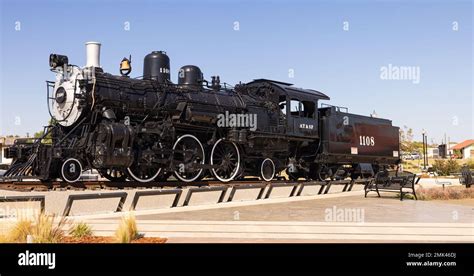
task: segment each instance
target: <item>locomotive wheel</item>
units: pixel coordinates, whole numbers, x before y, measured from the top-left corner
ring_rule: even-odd
[[[134,180],[143,183],[151,182],[152,181],[159,175],[161,171],[161,167],[154,166],[150,166],[146,164],[136,163],[138,162],[133,162],[133,164],[128,168],[127,169],[128,175]]]
[[[98,170],[101,176],[102,176],[112,182],[123,182],[127,179],[127,175],[122,170],[118,169],[112,169],[102,169]]]
[[[128,174],[132,179],[142,183],[145,183],[153,181],[160,173],[162,168],[158,167],[149,166],[138,164],[134,162],[127,170]]]
[[[322,165],[318,170],[318,176],[320,181],[322,181],[326,180],[326,178],[330,177],[332,180],[333,174],[332,169],[325,165]]]
[[[180,180],[184,182],[191,182],[197,180],[203,172],[202,168],[197,170],[190,168],[193,164],[197,163],[204,164],[205,160],[205,156],[204,149],[200,141],[195,136],[190,134],[186,134],[178,138],[173,147],[173,162],[178,164],[177,168],[174,172],[175,176]]]
[[[63,162],[61,169],[61,176],[63,180],[69,183],[77,182],[80,178],[82,173],[82,166],[80,162],[76,159],[74,158],[70,158]]]
[[[262,179],[267,182],[271,181],[274,178],[275,174],[275,167],[274,163],[270,158],[266,158],[266,159],[262,161],[260,172]]]
[[[156,179],[160,173],[162,169],[159,165],[154,164],[149,161],[153,159],[154,152],[148,149],[143,151],[140,157],[135,156],[135,160],[132,164],[127,170],[128,176],[134,180],[143,183],[147,183],[152,181]],[[162,148],[161,142],[158,147]]]
[[[213,175],[222,182],[227,182],[231,181],[236,177],[239,172],[240,168],[240,155],[239,150],[237,146],[234,142],[228,141],[221,137],[214,145],[211,152],[211,159],[210,161],[211,165],[216,165],[220,166],[216,168],[212,168]]]

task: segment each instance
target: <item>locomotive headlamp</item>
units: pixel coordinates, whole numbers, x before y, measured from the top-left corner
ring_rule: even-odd
[[[55,99],[58,104],[64,103],[66,100],[67,95],[66,94],[66,90],[62,87],[60,87],[56,90]]]
[[[120,68],[120,72],[122,76],[128,76],[130,73],[132,69],[131,64],[131,55],[129,59],[125,58],[121,61]]]
[[[64,55],[52,54],[50,54],[49,61],[49,63],[50,67],[54,69],[54,68],[61,67],[68,64],[68,57]]]

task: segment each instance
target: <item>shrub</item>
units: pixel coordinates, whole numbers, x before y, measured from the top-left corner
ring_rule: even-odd
[[[470,159],[472,160],[469,160],[466,164],[469,168],[470,169],[474,169],[474,160]]]
[[[447,175],[460,172],[461,168],[461,166],[456,160],[452,159],[448,159],[446,162],[446,171]]]
[[[72,237],[77,238],[88,237],[92,236],[92,230],[90,226],[83,222],[79,222],[81,223],[76,224],[70,229],[69,233]]]
[[[438,174],[443,176],[448,175],[459,172],[461,168],[460,164],[455,160],[454,159],[450,159],[446,161],[438,159],[434,161],[433,168]]]

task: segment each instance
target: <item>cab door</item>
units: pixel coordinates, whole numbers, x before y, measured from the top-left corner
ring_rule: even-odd
[[[318,137],[317,105],[317,101],[311,100],[301,100],[297,98],[290,98],[287,105],[289,110],[288,115],[288,131],[290,135],[298,136],[303,137]]]

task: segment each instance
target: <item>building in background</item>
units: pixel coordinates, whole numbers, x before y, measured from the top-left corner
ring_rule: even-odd
[[[452,157],[454,154],[454,147],[459,143],[453,142],[449,142],[451,143],[448,143],[447,155],[450,157]]]
[[[438,144],[439,157],[443,159],[448,157],[447,149],[447,145],[445,144],[440,144],[439,146]]]
[[[428,158],[432,158],[436,159],[440,158],[439,149],[438,147],[428,147],[427,150],[427,154]]]
[[[462,159],[465,159],[474,158],[474,139],[469,139],[471,140],[466,140],[460,143],[453,147],[453,150],[459,150],[461,153]]]
[[[458,144],[455,142],[451,142],[446,145],[447,144],[440,144],[438,147],[439,153],[439,157],[442,158],[452,158],[454,154],[454,150],[453,148]]]

